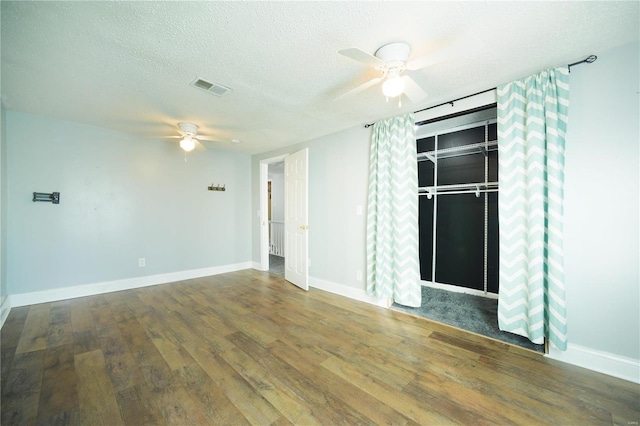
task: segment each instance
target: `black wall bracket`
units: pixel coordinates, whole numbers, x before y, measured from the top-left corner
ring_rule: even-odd
[[[59,204],[60,202],[60,192],[46,193],[33,192],[33,202],[50,202],[54,204]]]

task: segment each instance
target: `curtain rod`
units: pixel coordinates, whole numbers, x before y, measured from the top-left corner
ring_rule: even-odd
[[[571,68],[571,67],[577,65],[583,64],[585,63],[589,64],[594,62],[597,60],[597,56],[595,55],[589,55],[588,57],[581,61],[576,62],[569,64],[568,63],[569,72]]]
[[[424,108],[413,112],[414,114],[432,109],[445,105],[450,105],[453,107],[455,102],[475,96],[495,90],[496,90],[496,87],[488,89],[479,92],[449,101],[436,105]],[[570,72],[572,66],[583,64],[588,64],[593,63],[597,59],[597,55],[590,55],[582,60],[567,65]],[[375,123],[364,124],[364,128],[368,128],[374,125]]]

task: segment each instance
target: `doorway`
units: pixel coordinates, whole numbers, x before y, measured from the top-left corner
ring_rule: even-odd
[[[288,154],[259,161],[260,162],[260,207],[259,211],[260,233],[260,270],[265,271],[269,271],[270,267],[270,254],[271,248],[270,227],[270,223],[272,215],[270,197],[272,196],[271,191],[273,190],[274,184],[270,177],[270,169],[276,172],[280,167],[275,164],[282,164],[282,171],[284,164],[284,159]],[[281,260],[284,262],[284,252]]]
[[[260,271],[270,271],[270,252],[278,249],[277,242],[270,239],[270,235],[277,237],[277,231],[270,226],[269,212],[275,216],[276,204],[271,198],[272,209],[270,208],[269,191],[269,168],[271,164],[283,163],[283,188],[284,200],[281,205],[284,212],[284,237],[282,241],[284,266],[284,279],[306,291],[308,287],[309,274],[308,265],[308,168],[309,152],[308,147],[296,152],[260,161],[260,184],[259,188],[260,206],[259,212],[260,262]],[[271,197],[275,196],[273,191],[277,191],[277,186],[274,182],[277,178],[274,172],[271,188]],[[278,166],[273,167],[276,172]]]
[[[268,164],[268,223],[269,257],[269,272],[284,277],[285,269],[284,207],[284,161],[282,161]]]

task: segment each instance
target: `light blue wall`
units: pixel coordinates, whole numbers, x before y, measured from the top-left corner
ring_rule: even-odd
[[[356,281],[356,271],[365,271],[365,228],[368,169],[369,141],[371,132],[360,125],[346,130],[299,144],[288,148],[252,156],[252,201],[253,211],[252,226],[253,262],[260,262],[259,220],[257,214],[259,210],[259,165],[261,160],[279,156],[286,153],[292,153],[305,147],[309,147],[309,256],[311,263],[309,271],[310,277],[364,290],[364,281]],[[365,212],[362,216],[356,216],[356,208],[360,204]]]
[[[639,81],[640,46],[636,43],[604,52],[597,52],[598,60],[592,64],[575,67],[570,74],[570,101],[565,170],[565,272],[567,295],[569,342],[575,344],[640,360],[639,197],[640,136]]]
[[[8,294],[6,273],[7,237],[7,214],[6,210],[7,204],[7,178],[6,133],[6,113],[4,108],[0,108],[0,112],[1,116],[0,121],[0,306],[4,303]]]
[[[250,209],[251,203],[250,156],[212,150],[190,153],[187,161],[173,140],[146,140],[120,133],[90,126],[8,111],[6,125],[8,188],[7,278],[9,295],[172,272],[227,265],[251,261]],[[33,192],[61,192],[60,205],[31,202]],[[226,184],[227,192],[207,191],[207,185]],[[140,268],[137,261],[142,257],[146,258],[146,267]]]

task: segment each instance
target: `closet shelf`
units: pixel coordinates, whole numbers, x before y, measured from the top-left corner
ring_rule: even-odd
[[[453,184],[422,187],[417,188],[419,195],[425,195],[429,198],[434,195],[458,194],[471,193],[475,193],[478,197],[480,193],[489,192],[494,192],[498,191],[498,182],[479,182],[477,183]]]
[[[466,155],[479,154],[487,155],[488,152],[495,151],[498,149],[497,140],[484,142],[454,147],[419,153],[417,155],[418,161],[430,160],[434,163],[438,160]]]

